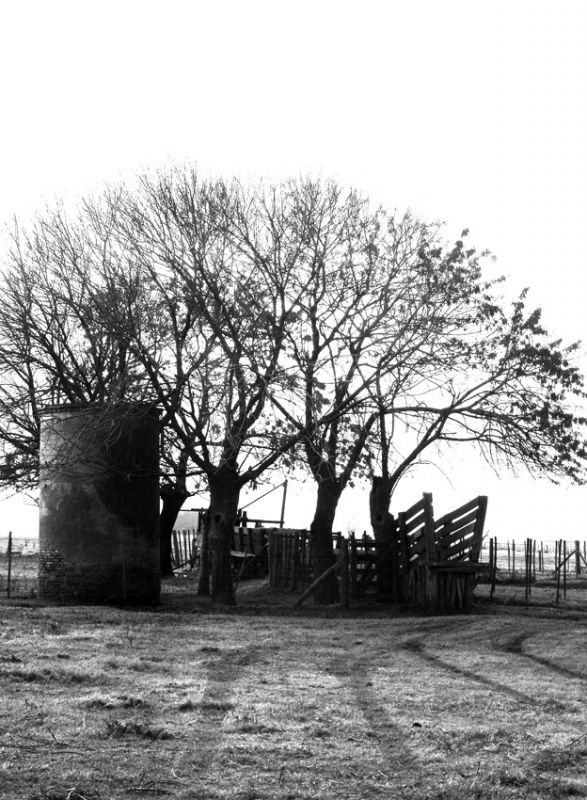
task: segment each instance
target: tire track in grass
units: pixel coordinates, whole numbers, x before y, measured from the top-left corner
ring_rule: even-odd
[[[472,671],[452,664],[429,652],[424,649],[424,643],[416,639],[410,639],[403,643],[404,648],[419,658],[444,670],[456,676],[465,678],[480,684],[488,688],[509,696],[520,703],[533,706],[540,705],[540,701],[522,692]]]
[[[369,728],[367,737],[376,741],[382,762],[378,769],[381,775],[389,773],[389,778],[406,786],[413,782],[414,770],[420,766],[419,754],[407,745],[405,732],[401,727],[390,715],[381,701],[381,694],[368,678],[369,672],[374,669],[374,664],[363,657],[359,658],[350,657],[343,662],[337,660],[331,663],[330,672],[335,675],[339,681],[349,687],[355,698],[355,704],[363,716]],[[404,797],[398,788],[392,797]]]
[[[501,640],[494,641],[494,647],[500,651],[509,653],[534,662],[558,674],[575,679],[587,682],[587,675],[567,667],[555,663],[549,659],[523,651],[523,643],[533,634],[521,633],[505,641]]]
[[[255,663],[259,657],[258,647],[253,647],[222,651],[211,648],[205,649],[209,656],[206,663],[207,681],[201,700],[194,707],[197,718],[194,728],[191,742],[174,756],[171,772],[173,776],[202,778],[213,762],[219,750],[223,737],[223,723],[226,716],[234,707],[231,697],[236,683],[243,668]]]

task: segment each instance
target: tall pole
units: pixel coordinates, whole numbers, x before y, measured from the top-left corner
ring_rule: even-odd
[[[286,498],[287,494],[288,480],[286,479],[283,484],[283,493],[281,510],[280,521],[280,527],[283,528],[284,524],[285,514],[285,510]]]
[[[11,576],[12,554],[12,533],[10,530],[8,537],[8,549],[7,553],[8,559],[7,589],[7,597],[10,598],[11,594]]]

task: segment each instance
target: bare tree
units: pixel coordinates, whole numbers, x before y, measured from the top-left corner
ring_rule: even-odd
[[[140,400],[143,388],[139,377],[129,358],[127,343],[102,327],[88,302],[87,278],[88,262],[84,249],[84,237],[68,226],[61,208],[38,222],[28,235],[16,228],[13,233],[11,250],[7,255],[0,295],[0,439],[4,460],[0,473],[0,485],[21,491],[35,488],[38,476],[39,411],[44,405],[62,403],[94,403],[111,404],[130,397]]]
[[[329,182],[291,181],[275,188],[200,180],[195,170],[175,170],[138,179],[135,186],[109,189],[83,204],[73,224],[59,210],[42,218],[23,245],[17,234],[0,302],[4,335],[0,367],[4,382],[0,403],[6,482],[23,481],[35,458],[39,402],[148,401],[161,407],[163,424],[163,523],[168,533],[193,481],[205,480],[209,491],[210,590],[214,601],[233,603],[230,549],[241,489],[285,459],[302,455],[317,485],[316,507],[311,527],[319,571],[332,562],[332,524],[341,493],[354,474],[363,475],[379,453],[382,476],[371,498],[377,537],[384,536],[392,487],[404,470],[433,443],[471,440],[490,458],[523,463],[532,468],[579,479],[585,451],[571,400],[582,396],[580,374],[567,362],[570,352],[547,339],[536,313],[527,315],[521,299],[510,315],[480,272],[482,258],[459,242],[447,251],[438,241],[438,227],[373,209],[366,200]],[[317,600],[328,603],[337,589],[325,584]],[[208,592],[207,569],[203,569],[200,590]],[[416,438],[409,447],[400,427]]]
[[[443,363],[438,364],[432,376],[421,368],[400,385],[400,381],[391,382],[376,398],[379,414],[376,436],[376,454],[371,466],[382,474],[374,480],[371,496],[371,516],[375,532],[389,522],[389,507],[394,488],[405,472],[431,451],[445,455],[447,446],[463,443],[471,445],[495,469],[523,470],[558,481],[564,479],[577,483],[584,482],[586,456],[583,378],[573,360],[579,345],[565,345],[551,337],[541,323],[541,311],[526,309],[526,292],[507,310],[498,298],[481,289],[469,298],[467,311],[459,309],[463,320]],[[457,243],[456,253],[462,258],[462,243]]]
[[[257,187],[248,192],[236,184],[201,184],[195,174],[176,173],[141,179],[139,192],[116,193],[108,198],[108,216],[115,220],[119,249],[141,270],[144,299],[139,308],[147,307],[150,299],[156,303],[158,336],[140,321],[129,333],[134,356],[142,363],[173,434],[188,454],[191,462],[206,478],[210,492],[209,525],[212,597],[218,601],[233,602],[230,568],[230,546],[241,488],[268,470],[312,429],[328,423],[354,402],[352,395],[337,408],[306,419],[288,410],[305,378],[300,378],[294,353],[304,324],[308,289],[324,279],[307,231],[320,223],[304,205],[313,192],[340,206],[333,186],[325,192],[309,183],[291,183],[277,189]],[[326,293],[320,303],[320,315],[337,314],[338,298]],[[351,198],[346,213],[356,201]]]
[[[109,420],[114,406],[119,417],[126,413],[136,413],[137,403],[152,402],[155,396],[140,361],[133,357],[129,341],[130,319],[148,318],[149,309],[136,307],[144,300],[134,266],[120,258],[111,238],[111,220],[97,219],[87,206],[70,221],[62,207],[46,211],[28,231],[13,229],[0,292],[0,439],[4,457],[0,475],[0,484],[16,491],[35,491],[38,479],[39,413],[44,406],[64,403],[103,406],[105,417]],[[179,508],[189,494],[190,473],[187,456],[172,437],[161,437],[161,490],[162,574],[171,574],[171,533]]]
[[[395,522],[389,510],[393,491],[404,474],[423,459],[446,458],[453,444],[469,444],[469,454],[479,454],[496,469],[520,469],[555,480],[565,479],[579,483],[584,482],[586,456],[583,378],[573,361],[578,345],[565,346],[550,337],[540,322],[540,310],[526,310],[526,291],[509,309],[496,292],[496,282],[486,284],[481,277],[480,257],[460,240],[450,250],[423,248],[419,254],[423,266],[435,263],[436,284],[439,290],[441,327],[429,339],[425,327],[420,333],[419,359],[385,375],[375,386],[373,401],[378,417],[367,451],[371,474],[370,515],[376,540],[386,546],[394,537]]]
[[[330,196],[319,214],[314,207],[308,213],[317,223],[312,231],[313,264],[317,265],[304,305],[304,335],[300,344],[292,348],[303,390],[299,403],[305,410],[303,443],[306,461],[317,484],[316,507],[311,527],[315,561],[319,571],[325,571],[332,562],[332,529],[338,501],[355,472],[364,473],[372,433],[392,395],[414,383],[409,376],[434,374],[441,364],[448,363],[464,318],[454,310],[473,294],[472,284],[478,277],[477,265],[471,254],[470,263],[444,256],[431,246],[438,234],[436,226],[424,224],[408,215],[398,219],[379,209],[372,211],[367,203],[353,196],[350,205]],[[317,603],[334,601],[337,595],[336,581],[324,582],[316,594]],[[314,425],[317,413],[329,415],[326,424]],[[448,285],[460,303],[453,303],[447,291]]]

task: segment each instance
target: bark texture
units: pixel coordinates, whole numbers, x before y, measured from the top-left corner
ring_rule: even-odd
[[[332,538],[334,518],[341,493],[341,489],[337,480],[330,480],[326,479],[318,484],[316,509],[311,526],[312,558],[314,569],[314,578],[318,577],[330,567],[334,562],[333,542]],[[314,597],[316,604],[324,605],[338,602],[339,598],[338,584],[336,575],[332,573],[316,590]]]
[[[399,552],[396,523],[394,517],[389,511],[389,507],[394,484],[390,477],[373,476],[369,499],[370,511],[370,519],[375,540],[377,545],[378,559],[383,560],[379,569],[377,577],[377,594],[380,599],[400,599]]]
[[[171,543],[172,533],[178,514],[189,494],[184,487],[176,485],[161,487],[160,494],[162,502],[162,506],[160,514],[160,543],[161,577],[170,577],[173,573],[171,555]]]
[[[240,491],[240,484],[231,473],[222,471],[220,474],[210,479],[210,506],[208,516],[209,553],[210,573],[210,591],[212,603],[226,605],[235,605],[235,597],[233,587],[231,561],[231,552],[233,532],[237,521],[238,506]]]
[[[208,596],[210,593],[210,559],[209,536],[209,527],[210,511],[208,508],[205,518],[202,522],[199,561],[198,594],[202,596]]]

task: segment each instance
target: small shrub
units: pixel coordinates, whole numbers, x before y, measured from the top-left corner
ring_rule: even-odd
[[[99,793],[90,790],[73,788],[61,790],[52,789],[50,790],[41,790],[41,792],[30,795],[28,800],[101,800]]]
[[[78,684],[93,680],[89,674],[72,671],[68,671],[61,668],[46,668],[39,669],[20,669],[0,671],[0,674],[8,677],[15,681],[19,681],[28,683],[39,682],[57,682]]]
[[[147,739],[154,741],[169,739],[174,738],[173,734],[161,727],[150,726],[146,723],[129,720],[118,720],[114,719],[106,722],[103,738],[121,738],[131,736]]]
[[[119,698],[121,707],[126,709],[131,708],[147,708],[150,704],[145,700],[143,698],[125,695],[117,697]]]
[[[197,705],[203,711],[221,712],[226,713],[234,708],[234,703],[227,701],[204,700]]]
[[[186,700],[181,703],[177,706],[178,710],[183,712],[195,710],[199,708],[199,704],[191,700]]]
[[[86,708],[91,709],[112,709],[117,707],[126,709],[139,708],[147,708],[150,703],[139,697],[124,695],[114,698],[107,696],[96,696],[88,699],[81,704]]]
[[[95,697],[87,700],[82,703],[85,708],[92,709],[109,709],[114,708],[114,702],[111,698],[99,697]]]

